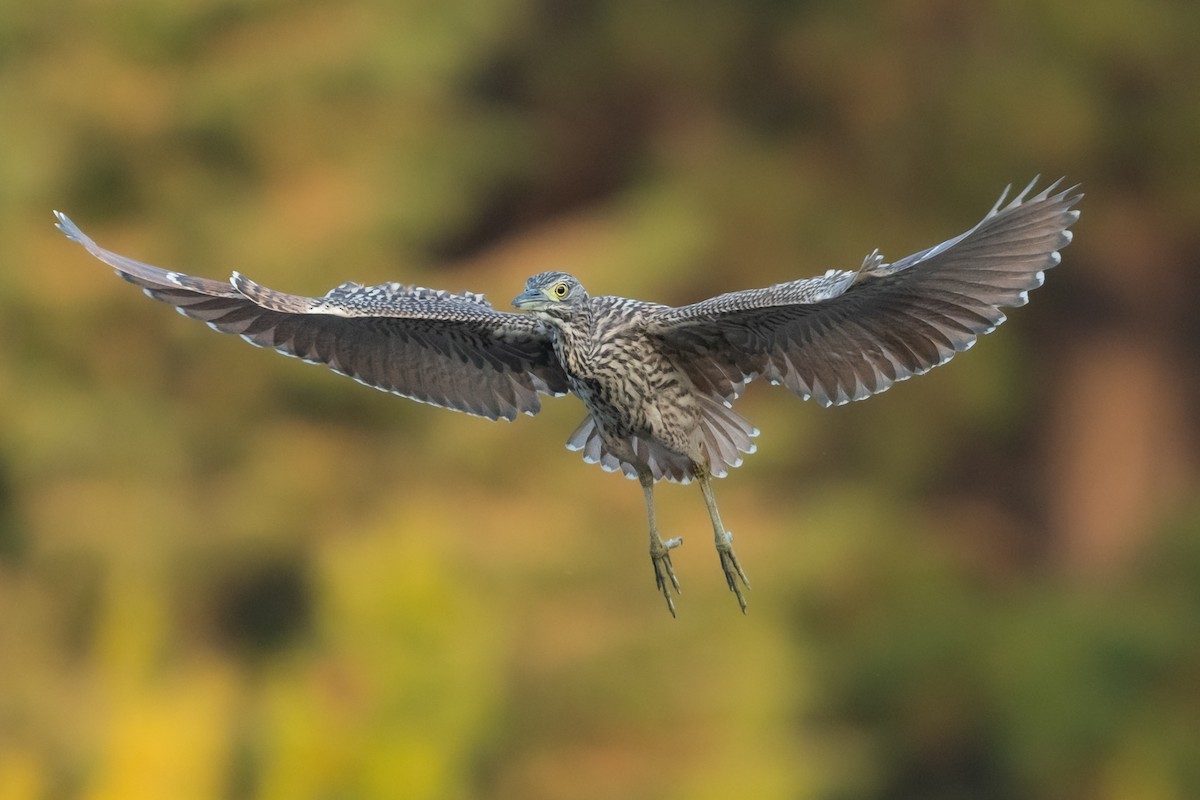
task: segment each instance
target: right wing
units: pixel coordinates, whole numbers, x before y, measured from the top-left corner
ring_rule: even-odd
[[[147,265],[101,248],[65,215],[56,211],[59,229],[152,298],[175,306],[180,313],[202,321],[220,332],[236,334],[252,344],[325,365],[360,382],[410,399],[493,419],[515,419],[518,413],[535,414],[540,410],[539,393],[562,395],[569,387],[544,324],[527,315],[496,311],[480,294],[459,294],[393,283],[370,287],[345,282],[322,297],[310,298],[276,292],[235,273],[228,284]]]

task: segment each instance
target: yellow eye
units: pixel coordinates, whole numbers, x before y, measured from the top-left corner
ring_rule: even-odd
[[[558,282],[552,289],[553,295],[558,298],[562,298],[566,296],[568,292],[568,286],[562,282]]]

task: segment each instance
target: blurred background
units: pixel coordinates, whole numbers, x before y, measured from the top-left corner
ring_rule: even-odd
[[[8,2],[0,13],[0,798],[373,798],[1192,798],[1200,795],[1200,484],[1197,469],[1200,74],[1200,5],[1174,2],[854,2],[511,0],[332,2]],[[754,588],[745,618],[724,586],[696,487],[664,486],[658,494],[662,531],[688,540],[673,558],[684,589],[674,620],[653,588],[639,488],[562,449],[583,411],[573,397],[549,402],[540,417],[499,424],[404,401],[210,331],[145,298],[56,232],[50,209],[63,209],[104,246],[155,264],[217,278],[235,269],[282,291],[316,295],[347,279],[483,291],[503,308],[533,272],[568,268],[594,292],[672,303],[857,265],[875,246],[894,259],[966,230],[1008,185],[1040,175],[1082,182],[1087,195],[1063,264],[999,332],[947,366],[865,403],[827,410],[754,384],[738,408],[763,431],[757,454],[715,489]]]

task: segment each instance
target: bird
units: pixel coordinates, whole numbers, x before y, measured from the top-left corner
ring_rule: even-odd
[[[346,281],[319,297],[293,295],[267,288],[234,271],[227,283],[154,267],[102,248],[63,213],[55,211],[58,229],[145,294],[216,330],[327,367],[367,385],[428,404],[496,420],[539,413],[542,396],[577,395],[587,414],[566,443],[586,460],[639,481],[644,495],[653,578],[673,617],[680,588],[670,556],[683,537],[662,538],[655,515],[654,486],[659,481],[698,483],[710,518],[720,568],[744,615],[750,583],[719,514],[710,479],[724,476],[754,450],[759,431],[732,408],[748,383],[760,379],[827,407],[864,399],[946,362],[1007,319],[1002,309],[1024,305],[1071,240],[1082,192],[1059,179],[1036,193],[1037,177],[1008,201],[1011,185],[977,224],[958,236],[890,263],[876,249],[855,269],[828,269],[823,275],[726,293],[681,307],[589,293],[575,276],[558,270],[535,274],[512,303],[518,312],[496,310],[482,294],[433,289],[393,282],[373,286]]]

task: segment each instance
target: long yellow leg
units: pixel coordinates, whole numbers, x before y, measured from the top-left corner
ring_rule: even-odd
[[[732,533],[725,530],[719,514],[711,486],[710,476],[702,467],[696,467],[694,473],[701,488],[714,530],[714,542],[729,589],[735,594],[742,612],[746,612],[747,605],[742,590],[742,585],[749,591],[750,583],[738,561],[732,547]]]
[[[670,613],[675,617],[675,608],[672,592],[680,593],[680,585],[674,573],[669,551],[682,544],[682,538],[677,537],[664,541],[658,534],[653,496],[653,477],[647,473],[639,476],[645,498],[649,528],[649,548],[655,575],[656,585],[665,597]]]

